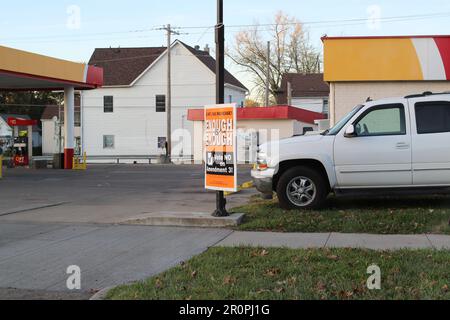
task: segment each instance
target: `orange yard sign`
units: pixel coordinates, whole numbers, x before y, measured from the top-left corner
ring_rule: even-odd
[[[236,152],[237,148],[236,143],[236,105],[230,104],[228,105],[221,105],[205,106],[205,113],[204,138],[204,149],[206,153],[205,164],[205,187],[210,190],[236,192],[237,190],[237,169]]]

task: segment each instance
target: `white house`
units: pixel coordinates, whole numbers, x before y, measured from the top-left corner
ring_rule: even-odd
[[[104,87],[95,90],[83,92],[81,97],[82,113],[82,126],[81,130],[83,149],[89,157],[102,156],[118,157],[123,156],[157,156],[165,153],[163,148],[166,136],[167,48],[163,47],[151,48],[118,48],[96,49],[89,63],[104,68]],[[172,156],[193,156],[193,124],[187,118],[187,109],[200,108],[215,103],[215,60],[208,52],[193,48],[177,40],[172,44]],[[225,101],[243,105],[247,92],[245,86],[227,71],[225,77]]]
[[[329,103],[330,89],[328,83],[324,81],[324,75],[321,73],[308,74],[288,73],[283,76],[280,89],[277,98],[277,102],[280,104],[285,104],[290,105],[314,112],[325,114],[329,114]]]
[[[237,111],[237,138],[238,151],[237,158],[239,163],[247,162],[252,163],[256,162],[257,151],[257,147],[261,144],[268,142],[291,137],[295,135],[303,135],[313,131],[318,131],[319,127],[316,122],[324,119],[325,115],[296,107],[283,105],[279,106],[247,108],[239,108]],[[194,162],[201,163],[205,157],[204,147],[202,142],[204,133],[204,109],[190,109],[188,116],[188,120],[193,122],[195,139],[194,148]]]
[[[65,132],[63,122],[64,124],[64,112],[63,108],[58,108],[58,106],[47,106],[44,111],[41,117],[42,129],[42,155],[52,155],[56,153],[64,152],[64,142]],[[78,93],[76,93],[75,98],[74,123],[74,138],[75,154],[80,154],[81,148],[81,129],[80,98]]]

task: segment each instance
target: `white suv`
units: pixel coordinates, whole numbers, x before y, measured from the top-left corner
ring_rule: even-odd
[[[378,192],[391,194],[400,191],[408,193],[430,191],[434,192],[450,190],[450,93],[434,94],[426,93],[399,98],[394,98],[368,102],[357,107],[331,129],[319,135],[294,137],[260,146],[257,166],[251,173],[257,189],[264,194],[271,195],[276,190],[281,207],[286,209],[301,208],[316,208],[322,205],[330,192],[338,194],[346,192]]]

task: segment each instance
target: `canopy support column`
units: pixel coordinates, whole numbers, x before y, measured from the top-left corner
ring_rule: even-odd
[[[74,148],[74,108],[75,92],[74,87],[66,87],[64,90],[64,127],[65,131],[64,168],[69,170],[73,168]]]

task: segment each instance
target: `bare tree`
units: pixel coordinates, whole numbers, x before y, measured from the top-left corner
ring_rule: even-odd
[[[274,23],[266,26],[262,26],[258,25],[250,29],[241,31],[235,35],[235,47],[227,54],[235,63],[252,73],[257,97],[263,97],[265,89],[267,64],[267,50],[266,39],[263,39],[263,33],[268,32],[271,43],[270,66],[270,77],[269,88],[271,96],[271,100],[275,103],[281,84],[282,76],[286,73],[292,72],[301,73],[315,73],[320,72],[320,53],[310,44],[308,33],[304,28],[300,21],[281,12],[275,15]]]

